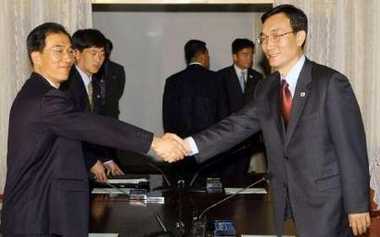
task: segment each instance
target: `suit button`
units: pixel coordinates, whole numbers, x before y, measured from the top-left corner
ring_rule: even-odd
[[[284,159],[288,160],[290,159],[286,156],[284,156]]]

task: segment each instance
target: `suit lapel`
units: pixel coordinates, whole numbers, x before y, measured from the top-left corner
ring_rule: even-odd
[[[245,96],[249,96],[249,95],[253,94],[253,89],[256,83],[257,83],[257,79],[255,78],[254,77],[253,73],[248,69],[247,79],[246,83],[245,92],[244,91]]]
[[[230,75],[227,80],[228,80],[229,85],[227,86],[229,94],[229,99],[230,103],[231,111],[232,112],[236,111],[243,106],[244,102],[244,96],[241,90],[240,83],[233,65],[232,64],[229,71]]]
[[[303,109],[308,98],[310,93],[310,84],[312,80],[311,69],[312,69],[312,65],[310,61],[306,60],[299,77],[297,83],[295,91],[292,102],[292,109],[290,119],[287,130],[286,137],[286,145],[288,144],[294,132],[300,117],[302,114]]]
[[[75,79],[74,83],[78,86],[74,86],[74,88],[76,88],[79,99],[78,103],[82,104],[80,105],[82,111],[90,112],[90,104],[88,96],[85,85],[82,79],[80,74],[75,67]]]
[[[273,114],[275,124],[276,124],[279,134],[282,139],[284,142],[285,132],[281,115],[280,100],[280,74],[277,72],[274,73],[268,76],[266,80],[271,80],[268,94],[268,98],[271,114]]]

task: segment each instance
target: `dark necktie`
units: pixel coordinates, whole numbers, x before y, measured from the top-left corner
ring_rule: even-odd
[[[281,105],[282,103],[281,110],[282,114],[285,124],[286,125],[287,125],[290,119],[291,112],[292,106],[292,98],[291,93],[289,89],[289,85],[284,78],[281,81]]]

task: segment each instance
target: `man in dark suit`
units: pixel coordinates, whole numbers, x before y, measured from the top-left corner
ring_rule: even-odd
[[[95,29],[83,29],[75,32],[72,39],[75,59],[75,63],[70,72],[69,80],[65,81],[61,86],[60,89],[64,91],[73,99],[73,103],[79,111],[86,111],[104,115],[106,114],[100,112],[101,106],[101,101],[99,100],[100,94],[93,83],[94,74],[98,72],[102,65],[105,59],[105,53],[106,39],[102,33]],[[109,148],[83,142],[83,149],[87,166],[98,182],[106,182],[107,178],[106,169],[108,174],[113,175],[123,175],[124,173],[113,160],[115,157]]]
[[[223,87],[226,97],[227,105],[226,103],[227,111],[228,115],[239,110],[253,98],[254,93],[257,83],[264,78],[260,73],[252,68],[253,60],[253,56],[255,52],[255,45],[251,40],[247,39],[242,39],[238,38],[233,41],[232,46],[232,53],[233,65],[227,67],[222,69],[217,72],[219,77],[222,81]]]
[[[173,161],[185,154],[185,149],[179,138],[169,134],[162,137],[154,137],[152,133],[123,122],[90,113],[77,112],[70,98],[58,89],[61,83],[67,79],[73,62],[73,55],[70,36],[61,25],[54,23],[45,23],[33,29],[27,39],[28,54],[33,66],[33,72],[16,97],[13,103],[10,114],[7,163],[7,174],[1,220],[3,237],[24,236],[45,236],[88,237],[89,201],[88,178],[82,153],[82,140],[97,144],[144,153],[151,149],[167,161]]]
[[[267,152],[275,214],[275,229],[278,236],[282,235],[284,218],[290,217],[294,220],[297,233],[299,237],[346,237],[365,233],[370,223],[369,209],[369,177],[365,133],[358,104],[348,80],[344,75],[332,69],[306,59],[303,53],[303,48],[307,34],[307,18],[303,11],[291,5],[279,5],[262,16],[263,25],[259,40],[263,50],[274,73],[260,83],[257,87],[254,100],[238,112],[233,114],[216,125],[188,139],[194,153],[199,152],[198,157],[199,161],[204,161],[236,144],[262,129]]]
[[[119,108],[119,102],[124,93],[125,83],[125,71],[123,66],[111,60],[111,55],[113,48],[113,43],[108,39],[106,39],[105,50],[105,59],[102,66],[98,72],[94,74],[92,81],[94,92],[94,110],[98,113],[103,115],[112,117],[119,120],[120,109]],[[116,149],[108,148],[104,150],[105,156],[120,164],[120,160],[118,158],[118,153]],[[113,167],[117,169],[109,169],[111,172],[111,174],[119,174],[120,169],[116,166]]]
[[[185,45],[184,49],[187,68],[171,76],[166,80],[163,98],[163,124],[165,132],[172,132],[177,134],[183,138],[202,130],[217,122],[225,116],[225,106],[221,86],[217,78],[216,73],[209,70],[209,56],[207,47],[205,42],[198,40],[190,40]],[[180,165],[180,176],[193,173],[197,167],[196,163],[191,159],[186,159]]]
[[[233,41],[232,46],[232,53],[233,65],[227,67],[222,69],[217,72],[222,84],[223,90],[225,95],[226,101],[227,116],[239,110],[253,98],[254,93],[257,83],[264,78],[258,71],[252,69],[253,57],[255,50],[255,45],[251,40],[238,38]],[[223,162],[219,162],[217,167],[224,176],[233,176],[236,183],[239,176],[242,181],[246,179],[250,163],[250,159],[253,154],[262,154],[264,150],[261,133],[257,133],[252,136],[233,148],[224,155]]]
[[[106,39],[105,52],[105,59],[102,66],[99,71],[95,74],[93,79],[94,93],[96,94],[95,101],[95,105],[96,109],[100,114],[118,119],[120,112],[119,106],[119,102],[124,92],[126,78],[125,75],[125,71],[123,66],[111,60],[111,55],[113,48],[112,42],[108,39]]]

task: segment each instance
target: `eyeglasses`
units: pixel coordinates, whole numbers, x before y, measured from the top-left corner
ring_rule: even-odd
[[[55,59],[60,60],[62,60],[65,56],[66,55],[71,58],[73,58],[74,54],[74,50],[70,48],[65,50],[64,48],[60,47],[54,47],[47,50],[50,51]]]
[[[95,57],[105,57],[105,53],[104,49],[103,49],[87,48],[82,51],[85,52],[89,54],[90,56]]]
[[[294,33],[294,31],[290,31],[285,33],[279,34],[272,34],[268,36],[268,35],[261,34],[257,39],[257,42],[261,45],[266,44],[268,43],[270,39],[275,43],[278,43],[282,37],[287,35],[291,33]]]

